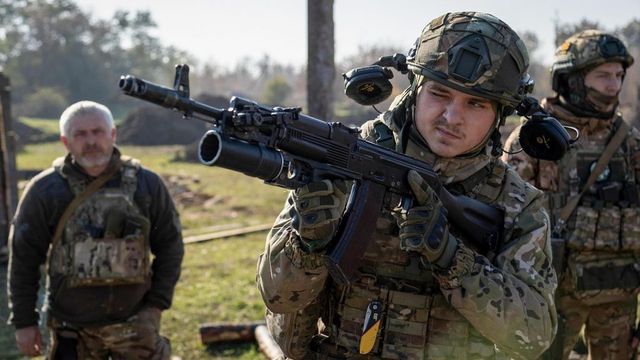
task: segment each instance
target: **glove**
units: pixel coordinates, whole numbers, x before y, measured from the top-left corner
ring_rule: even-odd
[[[316,252],[323,249],[334,237],[346,204],[347,196],[347,184],[342,180],[324,180],[310,183],[295,190],[292,195],[293,203],[290,213],[293,228],[301,238],[303,249],[309,252]]]
[[[447,216],[447,211],[433,190],[418,172],[410,170],[408,174],[408,181],[419,205],[410,209],[404,214],[398,215],[400,229],[399,233],[401,249],[408,251],[415,251],[420,253],[432,264],[438,268],[445,269],[449,267],[458,247],[456,238],[449,235]]]

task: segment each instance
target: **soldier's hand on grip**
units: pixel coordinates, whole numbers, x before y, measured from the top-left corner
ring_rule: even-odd
[[[348,187],[346,182],[342,180],[321,180],[323,181],[313,182],[308,184],[295,190],[293,194],[294,205],[291,209],[292,226],[297,232],[300,237],[303,244],[307,251],[312,252],[322,250],[331,240],[335,235],[346,204],[348,193]]]
[[[24,354],[30,357],[38,356],[42,354],[42,345],[41,334],[39,329],[37,325],[25,327],[16,330],[15,335],[16,343],[19,350]]]
[[[448,222],[446,217],[447,211],[433,190],[423,178],[415,170],[410,170],[408,174],[408,181],[415,196],[418,204],[399,216],[399,233],[401,249],[408,251],[418,251],[432,264],[440,268],[448,268],[457,248],[457,240],[449,235]]]

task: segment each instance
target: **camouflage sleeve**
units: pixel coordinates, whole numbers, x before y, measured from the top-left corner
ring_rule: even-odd
[[[535,182],[538,169],[537,160],[531,157],[521,150],[522,149],[519,140],[519,136],[521,125],[519,125],[511,132],[506,141],[504,147],[505,151],[503,154],[501,159],[515,169],[522,179],[536,186]]]
[[[551,253],[549,237],[549,218],[543,207],[539,191],[528,185],[523,185],[524,194],[513,193],[508,195],[522,197],[522,208],[511,220],[515,225],[505,238],[505,244],[493,263],[483,256],[479,255],[464,245],[460,245],[455,261],[447,272],[438,277],[443,292],[452,305],[456,309],[484,336],[492,341],[502,350],[513,356],[528,359],[536,358],[550,345],[556,330],[557,323],[554,299],[554,294],[557,284],[556,274],[551,265]]]
[[[291,359],[305,359],[309,358],[307,354],[313,337],[318,334],[318,320],[322,315],[324,302],[322,297],[318,297],[312,303],[301,309],[294,312],[284,313],[275,313],[267,309],[265,318],[268,329],[274,340],[286,356]]]
[[[290,210],[293,205],[293,200],[290,194],[282,211],[277,218],[267,237],[264,253],[260,255],[257,272],[257,283],[266,306],[274,313],[289,313],[301,310],[314,301],[323,290],[329,272],[323,264],[322,255],[317,253],[307,253],[302,250],[299,237],[293,230],[291,223]]]

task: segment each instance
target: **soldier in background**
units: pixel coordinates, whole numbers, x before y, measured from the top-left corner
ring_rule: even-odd
[[[53,166],[32,179],[22,197],[10,231],[10,254],[8,287],[10,306],[10,321],[16,328],[16,339],[19,350],[31,357],[43,353],[41,335],[38,326],[39,317],[36,307],[41,265],[46,264],[47,278],[47,312],[51,338],[49,356],[53,359],[166,359],[170,358],[170,342],[159,334],[161,312],[171,306],[174,287],[179,277],[183,248],[179,218],[168,191],[158,175],[142,167],[138,161],[122,155],[115,146],[116,132],[111,113],[105,106],[89,101],[82,101],[69,106],[60,117],[61,139],[69,153],[53,162]]]
[[[342,287],[331,281],[323,257],[328,245],[333,242],[348,197],[350,184],[336,180],[313,182],[290,193],[285,206],[268,236],[265,249],[258,262],[258,285],[268,310],[267,321],[271,334],[291,359],[535,359],[551,344],[556,324],[553,297],[556,286],[556,276],[551,265],[548,216],[543,208],[542,193],[531,186],[499,160],[500,148],[498,128],[524,96],[523,84],[528,66],[528,54],[520,38],[509,26],[492,15],[474,12],[447,13],[433,20],[425,27],[408,59],[412,81],[410,87],[397,97],[389,110],[361,128],[364,138],[431,164],[446,187],[453,192],[466,195],[504,210],[504,228],[495,253],[479,251],[446,217],[446,211],[435,193],[417,172],[409,171],[408,180],[416,199],[412,208],[405,212],[398,208],[399,196],[390,195],[377,219],[376,229],[364,252],[357,276],[350,287]]]
[[[630,345],[637,309],[636,295],[640,284],[640,205],[638,190],[640,179],[640,133],[635,128],[623,127],[622,142],[602,169],[596,169],[596,163],[624,121],[618,111],[618,99],[626,71],[634,61],[621,41],[613,35],[593,30],[588,30],[573,35],[558,47],[551,70],[555,96],[542,100],[542,106],[564,124],[577,128],[580,132],[579,141],[559,160],[554,162],[532,159],[523,152],[503,155],[503,159],[514,167],[523,178],[545,192],[554,231],[554,262],[560,281],[556,298],[559,320],[558,334],[546,358],[566,360],[577,341],[583,326],[590,357],[594,359],[629,359],[632,352]],[[515,153],[520,147],[517,128],[510,136],[505,148]],[[571,199],[580,199],[570,217],[561,219],[570,209],[563,211]],[[587,181],[591,174],[600,170],[600,174],[594,174],[595,183],[587,188]]]

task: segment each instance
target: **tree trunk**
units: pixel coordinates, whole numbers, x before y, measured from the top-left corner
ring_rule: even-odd
[[[9,78],[0,73],[0,159],[1,165],[0,188],[0,263],[5,255],[10,223],[17,205],[17,182],[15,134],[12,121],[10,101],[10,85]]]
[[[308,55],[307,78],[307,109],[305,112],[310,115],[325,120],[331,120],[333,116],[333,87],[335,75],[334,54],[334,43],[333,0],[308,0],[307,4],[308,10]]]

